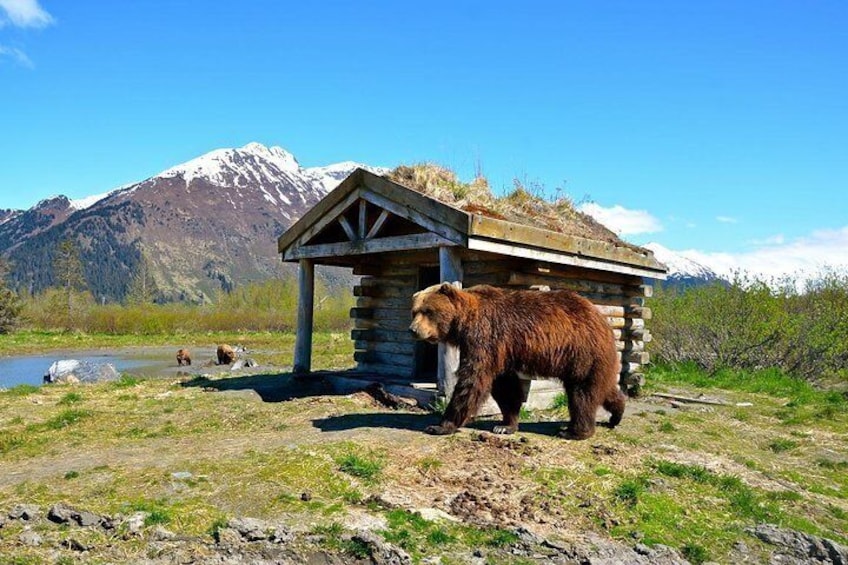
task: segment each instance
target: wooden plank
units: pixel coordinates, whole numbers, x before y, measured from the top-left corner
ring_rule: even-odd
[[[366,373],[372,373],[385,376],[387,378],[411,379],[414,378],[413,366],[387,364],[383,363],[369,362],[363,362],[357,364],[357,370]]]
[[[376,237],[389,217],[390,217],[389,211],[385,209],[382,209],[380,214],[365,236],[366,239],[370,239]]]
[[[460,352],[458,346],[438,343],[438,352],[437,379],[439,393],[443,395],[448,401],[451,397],[457,381],[456,372],[459,366],[460,358]],[[439,247],[440,282],[448,282],[458,288],[462,288],[464,275],[461,257],[457,249],[449,247]]]
[[[633,329],[638,328],[645,328],[645,322],[643,319],[635,318],[629,318],[625,320],[625,328],[629,328]]]
[[[595,305],[596,309],[605,316],[612,317],[624,317],[625,309],[623,306],[596,305]]]
[[[414,290],[414,286],[402,286],[370,285],[356,285],[353,290],[354,296],[359,297],[386,298],[404,298],[410,301]]]
[[[354,360],[358,363],[366,363],[387,364],[405,367],[412,367],[413,363],[413,359],[411,354],[398,354],[370,350],[366,351],[354,351]]]
[[[417,283],[417,276],[395,276],[390,278],[388,277],[376,276],[378,277],[365,277],[360,280],[360,284],[364,286],[391,287],[403,287],[413,289]]]
[[[472,216],[469,236],[476,236],[556,251],[562,253],[594,258],[619,264],[636,266],[662,273],[664,269],[650,252],[640,253],[631,248],[610,243],[573,236],[475,214]]]
[[[354,346],[355,350],[368,351],[375,351],[383,353],[406,355],[414,355],[415,341],[401,342],[367,341],[359,340],[354,342]]]
[[[374,319],[374,308],[359,308],[355,307],[351,308],[349,314],[351,318],[362,319]]]
[[[402,296],[389,298],[387,297],[359,297],[356,302],[357,307],[365,307],[380,308],[397,309],[409,313],[411,306],[411,295],[406,295]]]
[[[423,228],[432,233],[438,234],[453,243],[460,245],[464,245],[467,240],[465,234],[449,226],[442,224],[426,215],[416,208],[407,208],[382,195],[369,192],[362,192],[363,198],[374,205],[387,210],[397,216],[405,219]]]
[[[303,232],[289,247],[299,247],[308,244],[312,239],[331,225],[359,200],[360,194],[358,190],[354,190],[348,194],[345,198],[326,211],[324,215],[316,220],[314,224],[305,229]]]
[[[304,259],[299,262],[298,275],[298,296],[296,341],[295,345],[293,371],[296,374],[308,374],[311,370],[311,360],[314,302],[314,265],[311,261]]]
[[[641,364],[637,363],[626,362],[622,362],[621,366],[622,366],[621,374],[630,373],[634,373],[641,372],[642,368]]]
[[[308,211],[296,222],[278,238],[278,250],[281,254],[287,248],[296,240],[301,237],[305,230],[325,215],[326,212],[343,200],[361,184],[362,180],[362,169],[357,169],[343,181],[332,191]]]
[[[652,319],[652,310],[646,307],[634,305],[624,307],[626,317],[641,318],[648,320]]]
[[[624,328],[625,326],[625,319],[618,317],[605,317],[608,323],[613,329]]]
[[[650,355],[648,352],[640,351],[625,351],[623,357],[626,362],[639,364],[642,365],[649,363],[650,359]]]
[[[409,331],[395,331],[376,328],[371,328],[367,329],[355,329],[351,330],[351,339],[355,341],[361,341],[392,342],[403,343],[409,345],[413,345],[417,342]]]
[[[367,202],[364,200],[360,200],[358,204],[359,204],[358,216],[358,230],[357,234],[359,239],[366,239],[367,206]]]
[[[303,259],[308,258],[313,259],[327,257],[374,254],[395,251],[403,251],[417,249],[423,249],[447,245],[454,245],[451,241],[432,233],[410,235],[379,238],[367,240],[311,245],[287,249],[284,254],[285,260]]]
[[[638,276],[628,275],[590,269],[574,266],[564,266],[551,263],[541,262],[526,262],[527,267],[521,271],[531,274],[546,274],[557,278],[574,279],[627,286],[635,288],[643,284],[642,278]]]
[[[561,278],[545,274],[531,274],[520,272],[511,272],[507,284],[513,286],[530,286],[534,285],[545,284],[549,286],[553,289],[566,289],[578,292],[585,292],[601,294],[626,295],[628,289],[622,285],[610,283],[602,283],[594,281]]]
[[[338,217],[338,221],[350,241],[355,241],[358,239],[357,235],[350,223],[344,215]]]
[[[382,265],[378,264],[370,263],[366,263],[362,262],[364,263],[359,263],[353,267],[353,274],[363,276],[377,276],[382,274]]]
[[[639,266],[633,266],[571,255],[565,253],[509,244],[476,237],[468,237],[468,249],[484,251],[510,256],[581,267],[644,277],[654,278],[664,280],[667,274],[662,271],[657,271]]]
[[[426,196],[416,191],[365,171],[362,176],[363,184],[368,188],[390,199],[405,208],[416,210],[430,218],[453,229],[467,236],[469,228],[470,214],[452,207],[435,199]]]
[[[530,263],[523,260],[504,257],[486,261],[476,261],[465,259],[463,262],[464,275],[487,275],[506,272],[519,271],[523,268],[529,268]]]
[[[355,318],[353,321],[355,329],[377,329],[402,332],[407,331],[410,325],[410,320],[408,316],[404,319],[398,318],[375,319]]]

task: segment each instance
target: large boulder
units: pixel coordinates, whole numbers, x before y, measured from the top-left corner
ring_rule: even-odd
[[[63,384],[84,383],[91,383],[105,381],[113,381],[119,379],[119,374],[115,368],[111,363],[95,363],[87,361],[75,360],[59,360],[52,364],[44,376],[44,383],[59,383]]]

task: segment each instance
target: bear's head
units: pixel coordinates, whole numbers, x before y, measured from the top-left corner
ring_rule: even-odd
[[[462,291],[455,287],[450,283],[445,283],[434,285],[415,293],[412,298],[412,322],[409,328],[416,338],[432,343],[446,340],[455,321],[459,315],[460,307],[460,295]]]

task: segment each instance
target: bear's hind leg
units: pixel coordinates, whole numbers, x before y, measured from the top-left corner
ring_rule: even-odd
[[[621,422],[625,409],[626,397],[619,387],[615,386],[603,403],[604,409],[610,412],[611,416],[609,422],[609,427],[613,428]]]
[[[597,406],[593,403],[593,399],[590,391],[584,390],[579,386],[567,385],[566,388],[568,398],[569,410],[569,422],[566,428],[560,431],[559,435],[567,439],[580,440],[586,439],[594,435],[595,429],[595,421]]]
[[[491,394],[501,411],[503,419],[502,424],[495,426],[493,430],[494,434],[511,434],[516,432],[518,428],[518,420],[523,398],[523,392],[521,382],[516,372],[509,372],[498,376],[494,381]]]

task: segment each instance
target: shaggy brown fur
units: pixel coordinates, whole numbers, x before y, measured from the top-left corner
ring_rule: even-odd
[[[237,356],[236,350],[232,347],[226,344],[222,344],[217,347],[217,355],[218,365],[232,364],[236,360]]]
[[[618,387],[619,366],[611,328],[591,302],[570,291],[511,291],[483,285],[461,290],[443,282],[413,295],[411,331],[420,339],[456,345],[461,350],[456,386],[441,423],[427,428],[428,433],[440,435],[452,433],[471,419],[490,393],[502,411],[503,423],[495,428],[495,433],[513,433],[517,428],[522,396],[519,374],[559,379],[564,385],[568,398],[570,421],[561,434],[572,439],[586,439],[594,434],[597,407],[602,406],[611,413],[610,426],[616,426],[621,421],[625,406],[625,397]]]
[[[182,348],[177,351],[176,358],[179,367],[180,366],[187,365],[191,366],[191,356],[189,350],[184,348]]]

